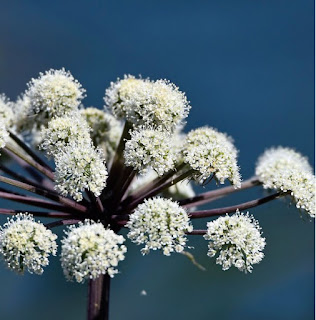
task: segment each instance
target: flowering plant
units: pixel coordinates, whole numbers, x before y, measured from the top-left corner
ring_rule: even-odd
[[[49,262],[48,257],[57,253],[57,237],[51,230],[56,227],[67,225],[61,244],[60,258],[63,271],[68,280],[79,282],[89,281],[88,319],[108,319],[109,295],[110,280],[119,272],[119,262],[124,260],[127,249],[125,239],[120,233],[122,228],[128,228],[127,237],[134,243],[141,246],[141,254],[149,254],[151,250],[160,250],[165,257],[175,253],[184,253],[188,245],[188,236],[201,235],[208,243],[208,257],[214,257],[223,270],[234,267],[243,272],[252,272],[253,266],[262,260],[266,243],[257,220],[247,212],[240,212],[282,197],[287,197],[311,218],[315,218],[315,178],[307,159],[297,152],[289,148],[280,147],[268,149],[258,160],[254,176],[242,182],[237,160],[238,152],[231,137],[211,127],[202,127],[185,134],[183,128],[190,109],[186,96],[173,84],[165,80],[154,81],[127,76],[112,83],[105,93],[105,109],[85,108],[80,104],[86,92],[68,71],[62,70],[49,71],[30,81],[26,92],[14,102],[9,101],[4,95],[0,95],[0,146],[4,155],[0,165],[2,184],[14,186],[18,191],[1,187],[0,194],[1,198],[41,208],[46,210],[24,211],[2,208],[0,213],[14,216],[0,229],[0,255],[9,268],[19,273],[27,272],[41,274]],[[228,207],[197,211],[197,207],[233,193],[258,186],[273,191],[268,196]],[[191,184],[204,185],[213,181],[220,185],[228,181],[231,185],[195,195]],[[201,218],[210,218],[220,216],[206,223],[205,229],[194,229],[193,220]],[[24,173],[20,174],[9,168],[7,158],[14,160]],[[44,225],[33,217],[54,218],[53,222]],[[33,193],[37,196],[24,195],[23,191]],[[43,160],[43,152],[47,157],[50,162]]]

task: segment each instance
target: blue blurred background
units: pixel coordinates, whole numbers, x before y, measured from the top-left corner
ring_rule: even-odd
[[[240,152],[240,163],[244,179],[252,175],[257,157],[268,147],[280,145],[293,147],[309,157],[314,165],[314,4],[313,0],[255,1],[251,0],[205,1],[174,0],[48,1],[26,1],[0,0],[0,92],[5,92],[12,100],[25,89],[26,81],[47,69],[64,67],[70,70],[88,91],[84,104],[102,108],[104,91],[111,81],[128,73],[153,78],[168,78],[187,93],[193,107],[185,130],[208,124],[232,135]],[[143,258],[138,247],[130,244],[126,259],[120,266],[121,274],[117,275],[112,283],[111,319],[314,319],[314,225],[286,202],[278,201],[251,210],[262,226],[267,243],[265,260],[254,268],[253,274],[246,275],[236,270],[223,271],[206,255],[207,243],[199,237],[192,239],[195,257],[208,271],[202,272],[181,255],[166,257],[153,253]],[[66,282],[56,257],[42,276],[17,276],[0,266],[0,319],[86,319],[86,286]],[[228,205],[255,198],[264,194],[260,188],[216,202],[212,206]],[[143,289],[147,292],[146,296],[139,294]]]

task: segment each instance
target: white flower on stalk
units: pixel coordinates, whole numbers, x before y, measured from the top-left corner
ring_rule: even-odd
[[[76,109],[84,97],[85,90],[81,87],[81,85],[69,72],[64,69],[56,70],[52,69],[40,74],[39,78],[35,79],[33,78],[28,84],[28,89],[26,93],[31,102],[31,113],[39,116],[38,121],[41,123],[49,121],[52,117],[61,116]]]
[[[222,184],[227,178],[236,188],[240,187],[241,179],[237,162],[237,157],[238,153],[237,150],[233,144],[232,138],[223,133],[217,131],[216,129],[207,127],[202,127],[188,133],[184,147],[183,153],[184,155],[184,161],[190,165],[193,170],[195,170],[195,179],[200,182],[204,181],[214,174],[215,178]]]
[[[82,109],[80,111],[81,115],[85,118],[88,124],[91,129],[90,134],[92,140],[95,146],[101,147],[104,151],[106,160],[109,161],[113,156],[117,146],[122,133],[122,124],[111,114],[93,107]]]
[[[0,149],[5,147],[6,143],[7,142],[9,137],[9,133],[7,132],[6,127],[3,121],[3,120],[0,119]]]
[[[55,181],[56,179],[56,189],[61,192],[62,195],[67,196],[68,194],[73,197],[77,201],[81,201],[83,197],[82,192],[86,189],[90,190],[95,196],[99,196],[106,185],[107,176],[108,176],[103,154],[102,150],[98,148],[96,149],[90,144],[86,145],[72,142],[68,145],[57,153],[55,153],[54,158],[56,166]]]
[[[170,149],[171,138],[169,133],[161,129],[163,128],[153,129],[148,129],[143,128],[131,132],[131,139],[126,142],[124,151],[125,165],[133,167],[136,170],[143,174],[150,168],[156,171],[159,176],[170,170],[174,169],[176,156],[171,147]]]
[[[31,273],[42,274],[44,270],[42,269],[49,264],[48,255],[56,255],[57,247],[56,241],[57,236],[54,234],[41,223],[35,221],[32,215],[20,213],[8,220],[8,221],[0,230],[0,254],[9,268],[19,273],[23,273],[26,270]]]
[[[306,157],[303,156],[299,153],[289,148],[280,147],[276,148],[271,148],[264,152],[264,154],[259,157],[256,168],[256,174],[261,182],[263,183],[263,187],[267,189],[275,189],[284,192],[290,192],[298,208],[301,208],[307,211],[311,217],[315,217],[315,177],[312,173],[312,169]]]
[[[130,230],[128,236],[131,240],[137,244],[145,244],[141,251],[142,254],[148,254],[150,250],[162,250],[164,255],[168,256],[173,252],[182,252],[187,243],[186,232],[191,232],[193,228],[190,222],[187,212],[175,202],[164,198],[157,197],[145,201],[136,208],[134,212],[130,215],[130,219],[126,225]]]
[[[257,221],[250,215],[241,213],[237,210],[236,215],[221,217],[213,221],[207,223],[207,232],[204,238],[211,241],[208,246],[208,256],[212,257],[217,256],[216,261],[217,264],[221,265],[223,270],[227,270],[232,266],[234,266],[241,271],[248,272],[252,272],[253,266],[251,265],[259,263],[263,259],[264,255],[262,251],[266,244],[265,239],[261,235],[261,229]]]
[[[4,95],[6,94],[0,94],[0,121],[4,123],[5,127],[8,128],[12,126],[14,121],[14,115],[12,107],[13,107],[13,103]]]
[[[87,123],[84,118],[82,118],[79,112],[73,112],[69,114],[62,117],[53,118],[48,124],[47,128],[43,128],[41,132],[42,140],[43,140],[40,146],[42,149],[46,150],[49,155],[62,151],[60,150],[68,147],[67,146],[73,143],[84,146],[85,145],[89,146],[91,143],[90,133],[90,129]]]
[[[123,244],[125,240],[123,236],[115,234],[111,229],[105,229],[103,225],[86,219],[84,223],[80,222],[78,228],[72,225],[65,231],[66,237],[62,240],[61,255],[61,264],[65,275],[68,280],[74,280],[80,283],[84,282],[87,279],[95,279],[102,275],[107,274],[111,277],[118,273],[117,267],[119,262],[120,261],[124,260],[127,249]]]
[[[185,95],[173,84],[166,80],[151,81],[147,79],[137,79],[129,75],[122,80],[118,79],[117,82],[112,82],[110,88],[106,89],[105,102],[107,107],[111,109],[114,115],[119,118],[123,118],[135,125],[147,125],[157,127],[162,126],[168,130],[173,130],[187,117],[190,107]]]

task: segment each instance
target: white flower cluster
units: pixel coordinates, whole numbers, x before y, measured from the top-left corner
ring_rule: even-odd
[[[0,94],[0,121],[4,123],[5,127],[8,128],[12,126],[13,125],[14,117],[13,108],[13,104],[4,94]]]
[[[69,114],[62,117],[53,118],[48,124],[47,128],[43,128],[41,132],[42,138],[42,142],[40,148],[44,149],[49,155],[53,155],[57,153],[62,149],[66,149],[70,145],[74,143],[83,146],[87,147],[91,144],[90,133],[89,134],[90,129],[88,125],[84,119],[77,112],[73,112]]]
[[[266,244],[265,239],[261,235],[260,228],[257,221],[252,216],[246,215],[237,211],[235,215],[222,217],[207,223],[207,234],[203,237],[207,240],[211,240],[208,246],[208,256],[213,257],[217,255],[216,262],[217,264],[221,265],[223,270],[227,270],[233,265],[241,271],[252,272],[252,265],[258,263],[263,259],[264,255],[262,251]]]
[[[161,128],[155,129],[148,129],[143,128],[131,132],[131,139],[126,142],[124,151],[125,165],[130,166],[142,174],[146,173],[147,169],[151,168],[156,171],[159,176],[163,175],[166,172],[173,169],[175,164],[176,156],[171,147],[170,149],[170,140],[171,142],[170,134]]]
[[[82,116],[86,119],[88,125],[91,129],[90,134],[92,140],[95,146],[101,147],[104,151],[106,160],[110,161],[113,156],[122,133],[122,127],[121,122],[114,117],[110,114],[93,107],[88,107],[90,108],[81,109],[80,112]]]
[[[71,196],[77,201],[81,201],[83,199],[82,192],[86,189],[90,190],[95,196],[99,196],[106,185],[106,182],[108,174],[105,164],[103,152],[100,148],[95,149],[90,145],[82,145],[75,143],[71,143],[66,146],[68,147],[62,149],[57,153],[54,156],[56,167],[55,179],[56,181],[56,188],[65,196],[69,194]]]
[[[14,115],[14,124],[16,131],[20,132],[24,130],[27,130],[32,129],[33,121],[31,120],[33,120],[30,114],[31,106],[31,101],[29,97],[25,94],[22,94],[24,95],[18,97],[16,101],[13,105]]]
[[[33,78],[28,84],[28,90],[25,92],[30,99],[31,105],[31,113],[38,116],[38,122],[43,123],[50,120],[52,117],[59,116],[63,116],[67,113],[77,108],[84,96],[85,91],[77,80],[76,81],[70,72],[63,70],[65,69],[55,70],[52,69],[44,73],[40,73],[39,78],[35,79]]]
[[[111,277],[118,273],[117,266],[120,261],[124,260],[127,249],[123,244],[125,240],[123,236],[115,234],[111,229],[105,229],[103,225],[86,219],[85,222],[79,224],[79,227],[71,226],[66,230],[66,237],[62,240],[61,255],[61,263],[64,273],[68,280],[74,280],[80,283],[87,279],[95,279],[101,275],[106,273]]]
[[[47,150],[48,155],[53,155],[56,166],[56,188],[65,196],[69,194],[77,201],[81,201],[83,197],[82,193],[84,189],[88,189],[96,195],[94,196],[99,196],[106,185],[107,175],[107,170],[105,164],[104,156],[101,148],[95,148],[90,137],[90,129],[84,118],[77,112],[73,112],[63,117],[54,118],[48,123],[48,127],[43,129],[41,134],[43,140],[40,147]]]
[[[311,217],[315,217],[315,177],[312,173],[312,169],[308,162],[308,160],[299,153],[289,148],[280,147],[268,149],[262,156],[259,157],[256,169],[256,174],[262,183],[264,188],[279,190],[283,192],[288,192],[289,190],[298,208],[301,208],[307,211]]]
[[[148,254],[150,250],[162,249],[164,255],[168,256],[174,251],[179,252],[183,251],[187,241],[185,233],[193,230],[190,220],[186,211],[175,202],[164,198],[157,197],[145,201],[136,208],[134,212],[130,215],[130,219],[126,225],[130,229],[128,236],[131,240],[137,244],[142,244],[146,245],[141,250],[141,254]]]
[[[225,134],[217,131],[216,129],[207,127],[202,127],[188,133],[183,151],[184,157],[184,161],[190,165],[193,170],[195,170],[195,179],[200,182],[206,181],[213,173],[216,179],[223,184],[226,178],[236,187],[240,187],[241,179],[237,162],[237,151],[233,144],[232,139]]]
[[[57,236],[54,234],[42,224],[35,221],[32,215],[24,214],[18,214],[11,219],[8,219],[8,221],[4,226],[0,228],[0,253],[2,257],[7,264],[9,268],[19,273],[23,273],[27,269],[30,273],[43,274],[43,268],[49,264],[48,255],[56,255],[57,247],[56,241]]]
[[[112,82],[110,87],[106,91],[105,102],[108,108],[110,108],[115,116],[119,118],[123,118],[135,125],[148,125],[157,127],[162,126],[168,130],[174,130],[188,114],[190,107],[185,95],[173,84],[166,80],[151,81],[147,79],[137,79],[132,76],[125,76],[122,80],[118,79],[116,83]]]
[[[5,147],[7,141],[9,137],[9,135],[6,129],[5,125],[1,119],[0,120],[0,149]]]

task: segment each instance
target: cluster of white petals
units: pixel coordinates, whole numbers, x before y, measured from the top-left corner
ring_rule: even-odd
[[[19,273],[23,273],[26,269],[31,273],[42,274],[44,270],[42,269],[49,264],[48,255],[56,255],[57,247],[56,242],[57,236],[54,234],[41,223],[35,221],[32,215],[24,214],[18,214],[11,219],[8,219],[8,221],[4,226],[0,228],[0,254],[5,262],[6,262],[9,268]]]
[[[280,147],[268,149],[263,155],[259,157],[256,169],[256,174],[262,183],[264,188],[275,189],[284,192],[290,192],[295,202],[297,207],[306,210],[311,217],[315,217],[315,177],[312,173],[312,169],[306,157],[304,157],[299,153],[289,148]]]
[[[60,152],[61,149],[65,149],[69,145],[75,143],[84,146],[88,147],[91,143],[90,133],[90,129],[86,121],[82,118],[78,112],[73,112],[69,114],[62,117],[53,118],[48,124],[47,128],[43,128],[41,132],[42,138],[42,142],[40,146],[43,149],[50,155]]]
[[[13,124],[14,118],[13,107],[13,103],[4,95],[6,94],[0,94],[0,121],[4,123],[5,127],[8,128],[12,126]]]
[[[207,127],[202,127],[188,133],[183,151],[184,157],[184,161],[189,164],[192,169],[195,170],[195,179],[200,182],[203,182],[213,174],[216,179],[222,184],[227,179],[236,187],[240,187],[241,179],[237,162],[237,157],[238,153],[233,143],[232,138],[228,137],[226,134],[218,132],[216,129]]]
[[[264,255],[262,251],[266,244],[265,239],[261,235],[261,229],[255,219],[247,213],[247,214],[240,213],[237,211],[235,215],[222,217],[207,223],[207,234],[203,237],[207,240],[211,240],[208,246],[208,256],[212,257],[217,256],[216,261],[217,264],[221,265],[223,270],[227,270],[233,265],[241,271],[248,272],[252,272],[252,265],[258,263],[263,259]]]
[[[77,108],[84,96],[85,91],[81,86],[81,85],[69,72],[64,69],[56,70],[52,69],[40,74],[39,78],[35,79],[33,78],[28,84],[28,90],[25,92],[30,99],[31,105],[31,113],[37,115],[38,115],[38,122],[45,123],[43,122],[48,121],[53,117],[58,116],[62,116],[71,111]]]
[[[187,239],[185,233],[193,230],[190,220],[186,211],[175,202],[164,198],[158,197],[146,200],[136,208],[134,212],[130,215],[130,219],[126,225],[130,230],[128,236],[131,240],[137,244],[145,244],[141,251],[142,254],[148,254],[150,250],[162,249],[164,255],[168,256],[173,252],[183,252]]]
[[[54,156],[56,167],[55,179],[56,181],[56,188],[61,194],[65,196],[69,195],[77,201],[81,201],[83,199],[82,192],[86,189],[90,190],[96,197],[100,195],[106,184],[108,174],[106,169],[104,157],[102,149],[98,148],[96,149],[91,145],[82,145],[75,143],[69,143],[66,148],[62,149],[57,153]]]
[[[61,255],[61,264],[65,275],[68,280],[74,280],[80,283],[85,281],[87,279],[96,279],[101,275],[107,273],[111,278],[118,272],[117,268],[119,261],[124,260],[127,249],[123,244],[125,240],[123,236],[115,234],[111,229],[105,229],[103,225],[86,219],[84,223],[80,223],[78,227],[72,225],[65,231],[66,237],[62,240]]]
[[[179,91],[178,87],[166,80],[151,81],[147,79],[137,79],[132,76],[125,76],[122,80],[118,79],[117,82],[112,82],[110,87],[106,90],[105,101],[108,108],[110,108],[114,115],[119,118],[123,118],[135,125],[148,125],[157,127],[162,126],[168,130],[173,130],[187,117],[190,107],[185,95],[183,92]]]
[[[122,133],[122,126],[121,122],[117,120],[114,116],[107,112],[97,109],[98,108],[88,107],[80,110],[81,115],[86,119],[88,125],[91,129],[90,134],[92,140],[95,146],[101,147],[104,151],[105,157],[108,162],[112,158],[117,146]]]
[[[5,147],[7,141],[9,137],[9,135],[6,129],[4,122],[0,119],[0,149]]]
[[[30,112],[31,108],[31,101],[28,95],[24,94],[23,95],[18,97],[16,101],[13,105],[14,115],[14,125],[15,129],[19,132],[25,130],[32,129],[34,116],[32,117]]]
[[[171,139],[170,135],[167,131],[163,131],[162,128],[154,129],[149,129],[141,128],[138,130],[132,131],[130,140],[126,141],[124,153],[125,165],[133,167],[136,170],[143,174],[150,168],[156,171],[159,176],[170,170],[174,169],[176,159],[176,155],[170,147]]]

